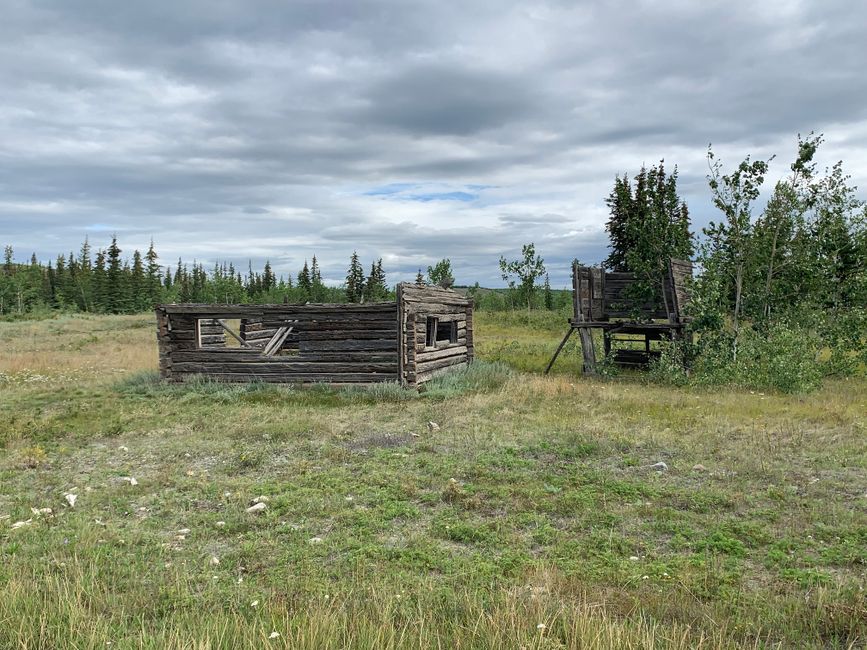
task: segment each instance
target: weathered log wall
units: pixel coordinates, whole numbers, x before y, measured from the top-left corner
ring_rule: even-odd
[[[692,265],[689,261],[671,259],[669,269],[663,281],[664,297],[657,303],[640,303],[630,295],[632,286],[637,282],[636,274],[628,272],[605,272],[601,268],[573,266],[573,305],[576,321],[606,321],[613,318],[667,319],[672,322],[680,322],[684,318],[683,311],[689,299],[687,288],[688,280],[692,275]]]
[[[470,362],[474,357],[472,302],[455,291],[411,284],[400,284],[397,302],[365,304],[249,305],[217,305],[185,304],[161,305],[156,308],[161,376],[170,381],[181,381],[196,375],[205,375],[224,381],[359,383],[398,381],[407,386],[418,386],[441,373]],[[226,320],[239,321],[239,327],[227,328]]]
[[[351,383],[393,381],[398,380],[398,334],[397,303],[391,302],[360,305],[310,304],[306,305],[162,305],[156,308],[161,375],[169,381],[182,381],[190,376],[203,374],[224,381],[243,381]],[[216,347],[201,334],[203,323],[210,319],[241,319],[239,347]],[[267,344],[274,339],[280,328],[290,328],[284,342],[275,348],[271,356],[265,354]]]
[[[418,386],[438,375],[471,362],[474,357],[473,334],[473,302],[455,291],[440,288],[405,283],[398,286],[398,299],[402,346],[400,364],[401,381],[407,386]]]

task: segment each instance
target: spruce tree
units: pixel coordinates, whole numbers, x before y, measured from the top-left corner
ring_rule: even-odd
[[[304,298],[309,300],[311,296],[311,286],[312,288],[311,275],[306,258],[304,264],[298,275],[297,287],[303,292]]]
[[[419,286],[424,286],[428,283],[426,283],[424,274],[423,274],[421,269],[419,267],[418,272],[415,280],[415,284]]]
[[[310,273],[311,275],[311,299],[317,302],[322,301],[325,294],[324,287],[321,276],[321,271],[316,257],[314,254],[312,258]]]
[[[104,250],[100,249],[97,253],[92,273],[92,287],[91,306],[94,311],[101,313],[106,312],[108,303],[107,292],[106,258]]]
[[[549,275],[550,274],[546,273],[543,287],[544,295],[544,305],[547,310],[553,310],[554,306],[553,298],[553,294],[551,288],[549,279]]]
[[[266,261],[263,272],[263,284],[262,289],[266,292],[275,286],[276,286],[276,278],[272,270],[269,259]]]
[[[153,240],[151,240],[148,250],[145,256],[146,266],[145,268],[146,282],[145,281],[148,306],[152,307],[160,302],[161,291],[160,272],[160,267],[158,263],[158,256],[155,250]]]
[[[345,286],[347,301],[353,303],[357,303],[362,301],[364,297],[364,272],[360,262],[356,251],[354,251],[351,257],[350,267],[347,273]]]
[[[147,284],[142,257],[139,251],[135,249],[129,278],[130,298],[129,303],[126,308],[137,313],[145,310],[149,305],[149,298],[147,290]]]

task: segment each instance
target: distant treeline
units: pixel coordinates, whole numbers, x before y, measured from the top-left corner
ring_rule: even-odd
[[[371,264],[369,273],[365,273],[357,254],[353,253],[344,287],[333,287],[323,284],[318,261],[314,255],[310,264],[306,261],[296,277],[277,277],[268,261],[261,271],[254,271],[251,264],[244,274],[231,263],[218,263],[208,270],[200,263],[185,264],[180,258],[176,265],[163,267],[158,263],[158,255],[152,243],[144,255],[136,249],[130,257],[124,257],[114,236],[109,247],[94,251],[86,238],[78,253],[62,254],[47,264],[41,264],[33,253],[28,264],[15,262],[12,246],[5,246],[2,270],[0,274],[0,314],[25,314],[41,310],[62,310],[101,313],[137,313],[151,309],[154,304],[175,302],[238,303],[367,302],[387,299],[393,295],[386,282],[381,259]]]
[[[61,255],[44,265],[32,254],[29,262],[16,262],[13,247],[5,245],[3,264],[0,274],[0,315],[25,315],[40,311],[74,311],[96,313],[140,313],[162,303],[242,303],[369,302],[395,299],[394,287],[388,285],[381,258],[373,262],[367,273],[356,252],[351,255],[344,282],[340,287],[323,284],[319,263],[315,254],[295,276],[276,276],[268,260],[260,272],[249,263],[243,273],[231,263],[218,263],[207,269],[199,262],[185,263],[180,258],[175,265],[161,266],[153,242],[145,253],[134,250],[131,257],[125,256],[114,236],[108,248],[95,250],[86,238],[79,251]],[[570,291],[551,289],[546,273],[543,285],[537,286],[535,281],[545,271],[538,257],[538,267],[531,278],[522,277],[522,287],[510,282],[510,288],[501,290],[486,289],[476,285],[458,289],[475,299],[477,309],[496,311],[525,307],[554,310],[566,309],[571,303]],[[428,268],[426,276],[420,268],[414,282],[451,287],[454,282],[450,260],[446,258]],[[533,253],[532,243],[527,250]]]

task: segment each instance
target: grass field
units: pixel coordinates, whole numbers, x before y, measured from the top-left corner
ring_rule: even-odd
[[[421,395],[386,386],[370,391],[201,383],[166,387],[155,378],[155,335],[151,316],[65,317],[0,325],[0,648],[861,648],[867,644],[867,380],[836,381],[809,395],[787,396],[745,391],[658,387],[637,376],[590,380],[579,377],[576,350],[569,349],[548,378],[539,374],[566,329],[556,314],[477,314],[477,349],[482,360],[467,372],[439,380]],[[267,507],[257,514],[245,511],[258,496]]]

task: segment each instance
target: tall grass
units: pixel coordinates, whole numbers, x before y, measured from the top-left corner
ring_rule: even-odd
[[[40,588],[33,590],[33,582],[15,579],[5,585],[0,605],[0,648],[75,648],[83,650],[112,648],[207,649],[286,648],[297,650],[353,649],[366,650],[411,650],[429,648],[518,649],[570,648],[591,650],[658,648],[664,650],[733,648],[724,628],[709,632],[676,622],[663,623],[640,617],[621,618],[610,613],[606,604],[580,596],[565,601],[533,588],[491,592],[485,600],[473,591],[450,593],[446,600],[432,588],[403,593],[387,585],[358,585],[347,593],[279,597],[264,602],[228,602],[205,613],[192,606],[174,607],[154,617],[144,601],[130,611],[115,603],[111,589],[87,570],[67,567],[65,576],[36,577]],[[762,647],[757,640],[749,646]]]

